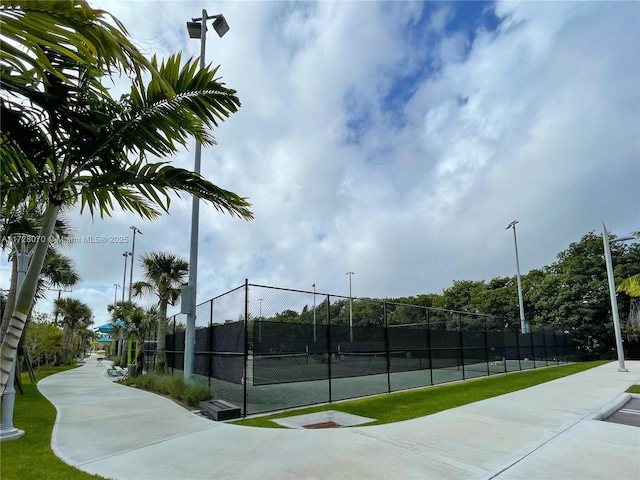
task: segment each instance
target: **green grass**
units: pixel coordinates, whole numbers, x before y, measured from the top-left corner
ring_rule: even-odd
[[[0,479],[72,480],[105,479],[99,476],[88,474],[66,464],[52,452],[50,445],[56,414],[55,407],[51,404],[41,395],[36,386],[31,384],[27,376],[23,374],[22,379],[24,394],[16,393],[13,422],[15,427],[26,432],[22,438],[0,443]],[[38,381],[45,377],[75,367],[42,367],[35,372]]]
[[[628,393],[639,394],[640,394],[640,385],[634,385],[630,387],[629,388],[627,391]]]
[[[590,369],[609,362],[610,361],[594,361],[526,371],[471,380],[432,387],[325,405],[241,420],[232,423],[240,425],[271,428],[285,428],[271,421],[273,419],[329,410],[333,410],[377,419],[367,425],[391,423],[420,417],[474,402],[523,389]]]

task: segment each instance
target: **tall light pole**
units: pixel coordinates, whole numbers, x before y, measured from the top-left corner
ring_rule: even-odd
[[[315,283],[312,285],[313,289],[313,336],[314,344],[317,340],[316,327],[316,285]]]
[[[517,273],[517,281],[519,301],[519,309],[520,315],[521,329],[522,333],[529,333],[529,329],[525,319],[523,300],[521,277],[520,273],[519,264],[518,248],[517,243],[516,228],[517,220],[513,220],[505,229],[513,228],[514,239],[516,259]]]
[[[118,284],[113,284],[115,288],[114,297],[114,307],[117,301],[117,294],[118,288],[121,286]]]
[[[353,342],[353,321],[352,300],[352,281],[351,276],[356,273],[350,271],[345,274],[349,276],[349,328],[350,342]]]
[[[124,272],[123,276],[122,295],[122,301],[124,304],[125,298],[125,293],[126,279],[127,265],[127,261],[128,257],[132,255],[130,251],[126,251],[122,254],[124,257]]]
[[[189,274],[188,286],[183,291],[182,301],[188,305],[181,306],[181,312],[187,314],[186,322],[185,343],[184,368],[183,372],[185,380],[193,376],[195,360],[195,332],[198,250],[199,210],[199,199],[195,194],[192,198],[192,215],[190,243]],[[223,15],[208,16],[207,11],[203,8],[201,18],[192,18],[192,22],[187,22],[187,28],[190,38],[200,39],[201,48],[200,57],[200,69],[204,68],[205,64],[207,20],[213,19],[213,28],[221,38],[230,29]],[[199,174],[201,162],[201,144],[196,139],[195,151],[194,172]]]
[[[138,228],[134,226],[130,226],[130,227],[133,231],[133,238],[131,254],[132,259],[131,263],[130,274],[130,278],[129,291],[128,300],[131,301],[132,295],[132,284],[133,272],[135,256],[135,243],[136,233],[143,234]]]
[[[625,241],[633,239],[635,237],[623,237],[612,240],[609,240],[608,232],[604,223],[603,224],[603,237],[604,249],[607,272],[612,313],[614,324],[614,329],[619,366],[618,371],[621,372],[628,372],[625,366],[624,353],[622,339],[616,293],[612,261],[610,247],[610,243],[614,241]]]

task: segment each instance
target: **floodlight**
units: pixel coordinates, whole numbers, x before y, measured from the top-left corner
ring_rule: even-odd
[[[222,14],[214,16],[213,27],[219,36],[222,37],[228,32],[230,28],[224,16]]]
[[[202,24],[199,22],[189,22],[188,20],[187,24],[187,28],[190,38],[199,39],[201,38],[201,32]],[[205,28],[206,30],[206,25]]]

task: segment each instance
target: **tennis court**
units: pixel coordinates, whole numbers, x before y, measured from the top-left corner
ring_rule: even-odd
[[[572,336],[564,328],[542,329],[522,334],[516,320],[367,299],[353,299],[356,311],[367,312],[367,316],[354,319],[354,325],[350,325],[344,297],[304,292],[247,284],[199,305],[198,318],[208,318],[209,325],[196,328],[195,374],[210,386],[216,398],[226,400],[241,407],[246,415],[337,401],[565,363],[576,358]],[[184,332],[176,328],[177,322],[173,319],[174,332],[167,337],[168,366],[180,375],[184,359]]]

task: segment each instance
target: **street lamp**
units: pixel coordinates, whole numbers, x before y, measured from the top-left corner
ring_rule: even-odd
[[[132,259],[130,273],[130,280],[129,293],[128,300],[131,301],[132,293],[132,283],[133,271],[135,256],[134,257],[135,251],[135,243],[136,233],[143,234],[138,228],[134,226],[130,226],[130,227],[133,231],[133,238],[131,254]]]
[[[317,340],[316,327],[316,285],[315,283],[312,285],[313,289],[313,334],[314,344]]]
[[[183,290],[182,303],[187,305],[181,306],[181,313],[186,313],[185,351],[184,360],[184,379],[190,378],[193,374],[195,359],[195,331],[196,309],[197,272],[198,250],[199,210],[199,198],[194,195],[192,201],[191,235],[190,240],[189,275],[188,285]],[[200,69],[204,68],[205,64],[207,20],[213,19],[213,28],[221,38],[230,29],[223,15],[208,16],[207,11],[203,8],[202,16],[186,23],[189,37],[195,39],[199,38],[201,46],[200,59]],[[201,162],[201,144],[196,140],[195,149],[194,172],[199,174]]]
[[[617,302],[613,269],[610,247],[610,243],[617,241],[625,241],[633,239],[635,237],[620,237],[610,241],[605,224],[603,222],[603,237],[604,249],[607,272],[612,313],[614,324],[614,329],[619,366],[618,371],[621,372],[628,372],[625,366],[624,359],[624,354],[620,324]]]
[[[125,251],[122,255],[125,257],[124,266],[123,282],[122,289],[122,301],[124,304],[125,298],[125,294],[126,278],[127,262],[127,258],[132,255],[131,252]]]
[[[113,284],[114,288],[115,286],[114,299],[114,307],[117,301],[117,294],[118,288],[121,286],[118,284]]]
[[[349,328],[350,342],[353,342],[353,322],[352,299],[352,283],[351,276],[356,273],[350,271],[345,274],[349,276]]]
[[[519,302],[519,309],[520,315],[521,329],[522,333],[529,333],[529,329],[527,324],[525,320],[523,300],[522,288],[520,272],[516,231],[516,225],[518,221],[514,219],[505,229],[513,228],[514,239],[516,259],[517,273],[517,279]]]

